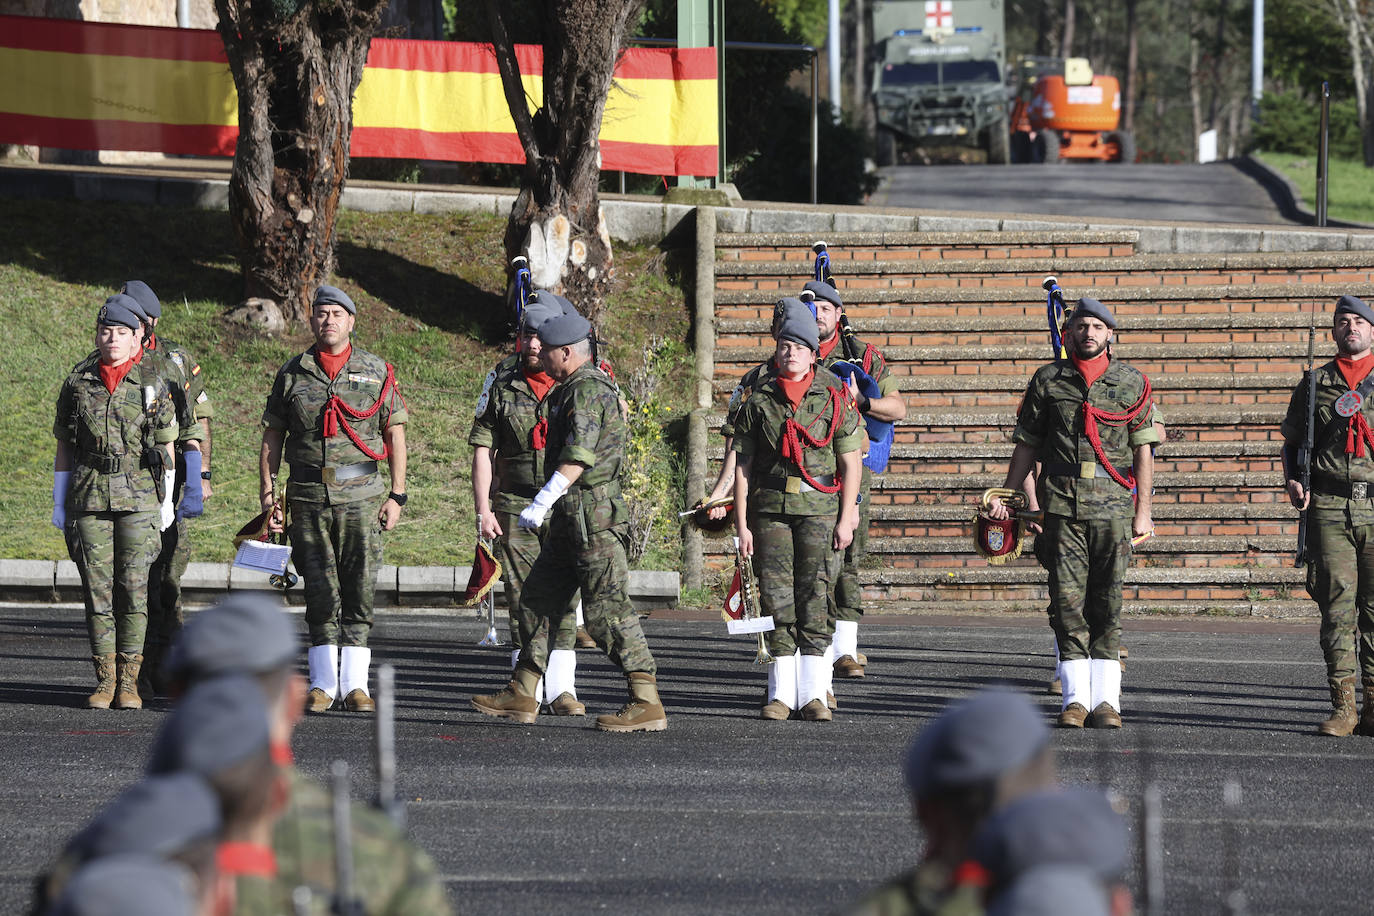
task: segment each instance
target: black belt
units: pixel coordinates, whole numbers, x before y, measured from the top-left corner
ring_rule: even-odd
[[[366,476],[376,473],[378,469],[377,461],[367,461],[354,464],[329,468],[321,468],[292,465],[290,471],[290,481],[301,483],[335,483]]]
[[[1361,500],[1370,498],[1370,483],[1362,481],[1356,482],[1345,482],[1322,477],[1314,477],[1311,482],[1311,489],[1314,493],[1346,499],[1357,499]]]
[[[803,478],[799,476],[779,476],[763,477],[758,484],[759,488],[779,491],[791,494],[796,494],[810,492],[820,492]],[[824,486],[833,486],[834,474],[814,475],[813,478],[816,482]]]
[[[1076,464],[1056,462],[1047,462],[1042,465],[1042,472],[1044,476],[1067,477],[1079,479],[1110,478],[1111,476],[1105,467],[1095,462],[1084,462]]]

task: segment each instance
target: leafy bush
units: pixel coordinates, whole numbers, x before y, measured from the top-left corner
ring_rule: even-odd
[[[1251,149],[1304,155],[1316,155],[1319,143],[1320,104],[1298,92],[1268,93],[1260,101],[1260,120],[1254,126],[1251,139]],[[1359,159],[1362,155],[1355,101],[1351,98],[1331,102],[1329,120],[1329,153],[1332,158]]]

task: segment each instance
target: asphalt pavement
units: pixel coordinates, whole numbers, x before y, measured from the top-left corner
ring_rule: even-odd
[[[1033,214],[1149,220],[1172,220],[1271,225],[1290,224],[1263,185],[1232,163],[1188,164],[1124,164],[1063,162],[1052,164],[984,165],[901,165],[881,169],[882,183],[869,202],[875,206],[976,212]]]
[[[922,843],[900,781],[902,752],[916,730],[952,698],[997,680],[1031,691],[1049,718],[1059,703],[1044,692],[1053,656],[1048,628],[1040,617],[885,619],[860,628],[870,676],[836,684],[841,708],[832,724],[758,721],[764,675],[748,638],[727,636],[718,618],[659,611],[645,621],[670,719],[664,734],[607,735],[590,730],[590,720],[545,717],[528,727],[482,717],[467,705],[471,694],[499,689],[508,673],[509,650],[477,648],[484,627],[469,617],[384,614],[373,634],[374,657],[398,665],[398,754],[411,837],[434,855],[458,910],[467,913],[831,913],[918,859]],[[1194,618],[1128,620],[1123,731],[1056,731],[1054,740],[1064,781],[1110,784],[1136,809],[1144,783],[1155,781],[1163,794],[1166,913],[1216,913],[1232,891],[1243,890],[1251,913],[1367,913],[1362,891],[1374,878],[1374,739],[1319,739],[1313,728],[1329,708],[1314,624]],[[137,775],[166,706],[135,712],[84,710],[93,677],[80,609],[0,605],[0,743],[0,842],[10,851],[0,873],[0,912],[21,912],[33,877],[87,817]],[[335,757],[351,762],[362,797],[371,793],[370,718],[337,712],[306,719],[293,742],[300,767],[321,778]],[[613,711],[623,702],[624,683],[598,652],[580,651],[579,687],[590,714]],[[1240,784],[1238,805],[1222,802],[1229,780]]]

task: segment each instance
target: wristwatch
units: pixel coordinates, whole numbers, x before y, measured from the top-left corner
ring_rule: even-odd
[[[393,491],[388,493],[388,498],[393,501],[399,506],[403,507],[407,504],[408,495],[405,493],[397,493]]]
[[[203,470],[200,474],[201,479],[208,481],[212,480],[212,472],[208,470]]]

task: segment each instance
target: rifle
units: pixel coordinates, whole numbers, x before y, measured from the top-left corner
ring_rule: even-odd
[[[1308,506],[1300,511],[1294,567],[1301,567],[1307,562],[1307,531],[1309,519],[1312,453],[1314,449],[1317,373],[1315,362],[1315,316],[1309,328],[1307,379],[1307,421],[1303,444],[1297,455],[1299,478]]]
[[[353,894],[353,855],[351,829],[351,794],[348,762],[336,759],[331,765],[332,811],[335,860],[335,891],[330,910],[332,916],[363,916],[362,901]]]
[[[396,797],[395,708],[395,666],[382,663],[377,672],[375,755],[377,775],[377,794],[374,805],[389,817],[399,830],[404,830],[406,814],[405,807]]]

